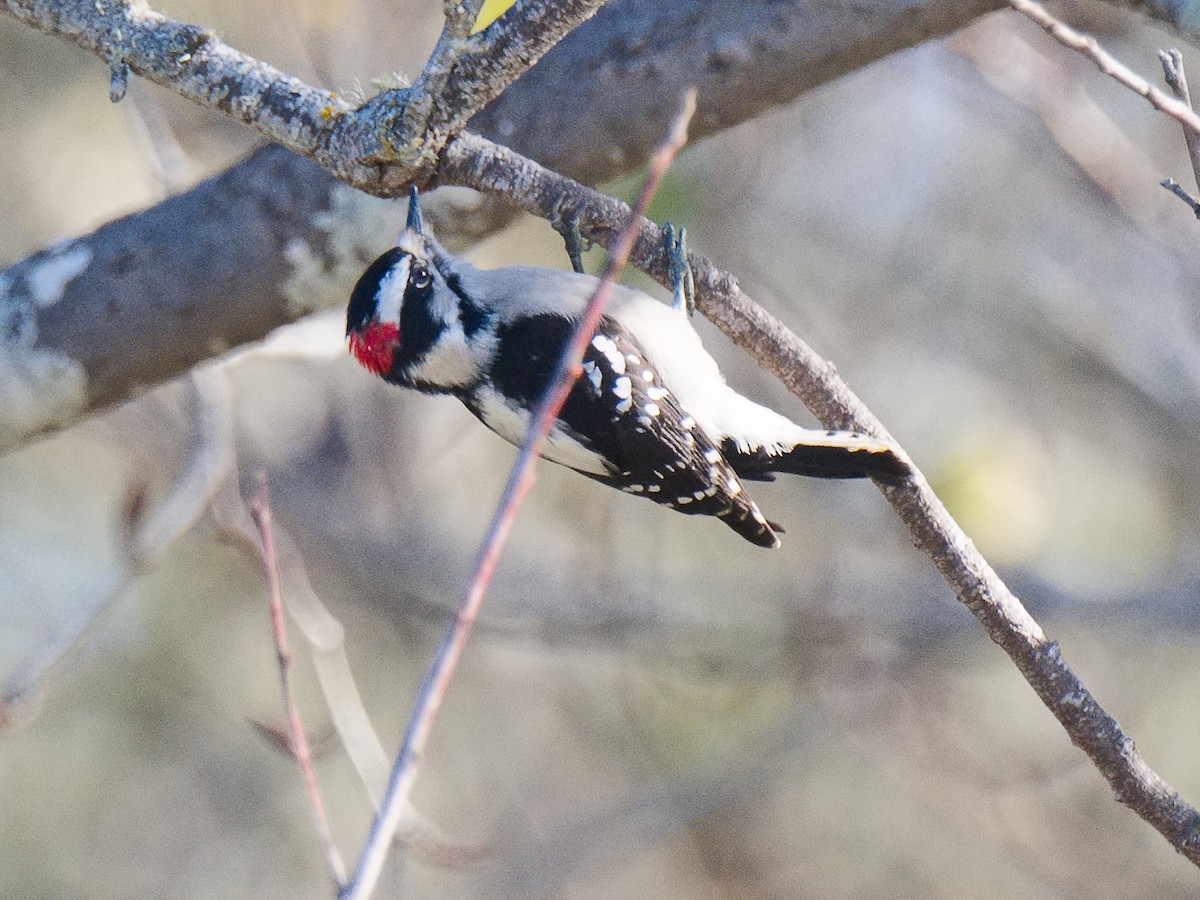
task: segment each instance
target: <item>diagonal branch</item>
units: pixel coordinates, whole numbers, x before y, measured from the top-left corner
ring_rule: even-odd
[[[1008,0],[1011,7],[1041,27],[1060,44],[1090,59],[1102,72],[1145,99],[1156,109],[1176,119],[1187,129],[1200,133],[1200,116],[1187,104],[1166,94],[1118,60],[1090,35],[1079,32],[1054,17],[1040,4],[1031,0]]]
[[[288,648],[279,562],[276,555],[268,488],[265,473],[260,472],[258,490],[249,507],[250,514],[259,532],[260,558],[268,591],[268,605],[280,676],[282,693],[288,725],[288,749],[295,760],[303,778],[315,826],[332,879],[338,888],[346,883],[345,868],[331,831],[316,778],[311,752],[294,694],[291,675],[292,654]]]
[[[942,577],[1014,663],[1075,744],[1086,753],[1112,787],[1117,798],[1153,826],[1193,863],[1200,864],[1200,815],[1148,766],[1115,720],[1099,704],[1063,659],[1057,642],[1050,640],[971,542],[919,472],[908,484],[880,488],[907,528],[914,544],[930,558]],[[742,292],[735,278],[695,255],[688,255],[695,275],[697,308],[796,394],[827,428],[844,428],[887,438],[886,429],[839,376],[832,365]],[[528,211],[545,217],[577,215],[583,233],[601,243],[610,244],[630,212],[625,204],[584,187],[492,143],[472,135],[461,135],[447,146],[439,173],[441,182],[506,194]],[[666,270],[661,231],[643,218],[630,261],[665,285]]]
[[[541,448],[580,373],[580,365],[588,342],[595,333],[616,278],[628,259],[640,229],[638,225],[666,169],[685,144],[687,125],[695,111],[696,96],[693,90],[684,97],[684,105],[664,143],[652,159],[649,172],[633,210],[626,209],[625,220],[609,248],[611,255],[598,285],[577,323],[547,388],[531,416],[526,434],[478,553],[466,593],[456,608],[454,617],[421,684],[388,785],[350,883],[339,896],[341,900],[353,900],[371,895],[392,837],[404,813],[432,725],[450,683],[519,508],[534,483],[534,469]]]

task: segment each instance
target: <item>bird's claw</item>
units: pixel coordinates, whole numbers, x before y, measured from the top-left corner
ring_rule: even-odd
[[[582,260],[582,253],[585,248],[585,243],[580,231],[578,215],[571,213],[563,217],[556,215],[551,221],[551,225],[563,238],[566,250],[571,262],[573,270],[582,275],[585,271]]]
[[[683,312],[689,317],[694,316],[695,308],[693,272],[687,262],[686,241],[686,228],[677,228],[667,221],[663,227],[665,252],[667,257],[667,271],[674,297],[672,307]]]

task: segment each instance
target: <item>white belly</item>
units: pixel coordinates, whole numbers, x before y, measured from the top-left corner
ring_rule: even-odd
[[[543,443],[541,456],[555,463],[580,471],[603,476],[612,474],[611,470],[599,455],[590,450],[556,424]],[[484,423],[497,434],[516,446],[520,446],[525,437],[531,416],[528,411],[515,408],[506,402],[495,391],[487,390],[478,394],[479,414]]]

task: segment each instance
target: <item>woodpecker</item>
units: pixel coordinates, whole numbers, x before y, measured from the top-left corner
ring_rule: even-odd
[[[689,275],[681,240],[670,242],[675,301],[670,307],[633,288],[616,285],[582,361],[582,371],[542,446],[541,456],[620,490],[645,497],[686,514],[716,516],[752,544],[778,547],[781,527],[767,520],[745,490],[743,481],[771,481],[778,472],[825,478],[873,477],[894,483],[910,472],[888,443],[853,432],[807,429],[733,391],[692,327],[684,285]],[[599,280],[587,274],[523,265],[481,271],[446,251],[423,225],[416,191],[412,189],[407,226],[395,245],[371,264],[354,287],[346,314],[349,351],[364,368],[391,383],[427,393],[454,395],[493,432],[519,446],[536,405],[551,380],[564,347]]]

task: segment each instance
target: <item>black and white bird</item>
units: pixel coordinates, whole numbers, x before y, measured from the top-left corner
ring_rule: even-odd
[[[629,493],[638,494],[684,513],[716,516],[755,545],[777,547],[779,526],[767,520],[745,490],[742,481],[769,481],[779,472],[817,477],[902,479],[910,470],[887,443],[857,433],[805,429],[730,389],[690,323],[680,288],[671,307],[633,289],[616,285],[582,362],[583,370],[543,445],[542,457]],[[564,347],[599,279],[574,272],[521,265],[482,271],[445,251],[423,227],[415,190],[410,200],[408,226],[396,244],[366,269],[353,291],[346,316],[350,351],[365,368],[389,382],[421,391],[458,397],[488,428],[515,445],[522,441],[533,410],[552,377]]]

